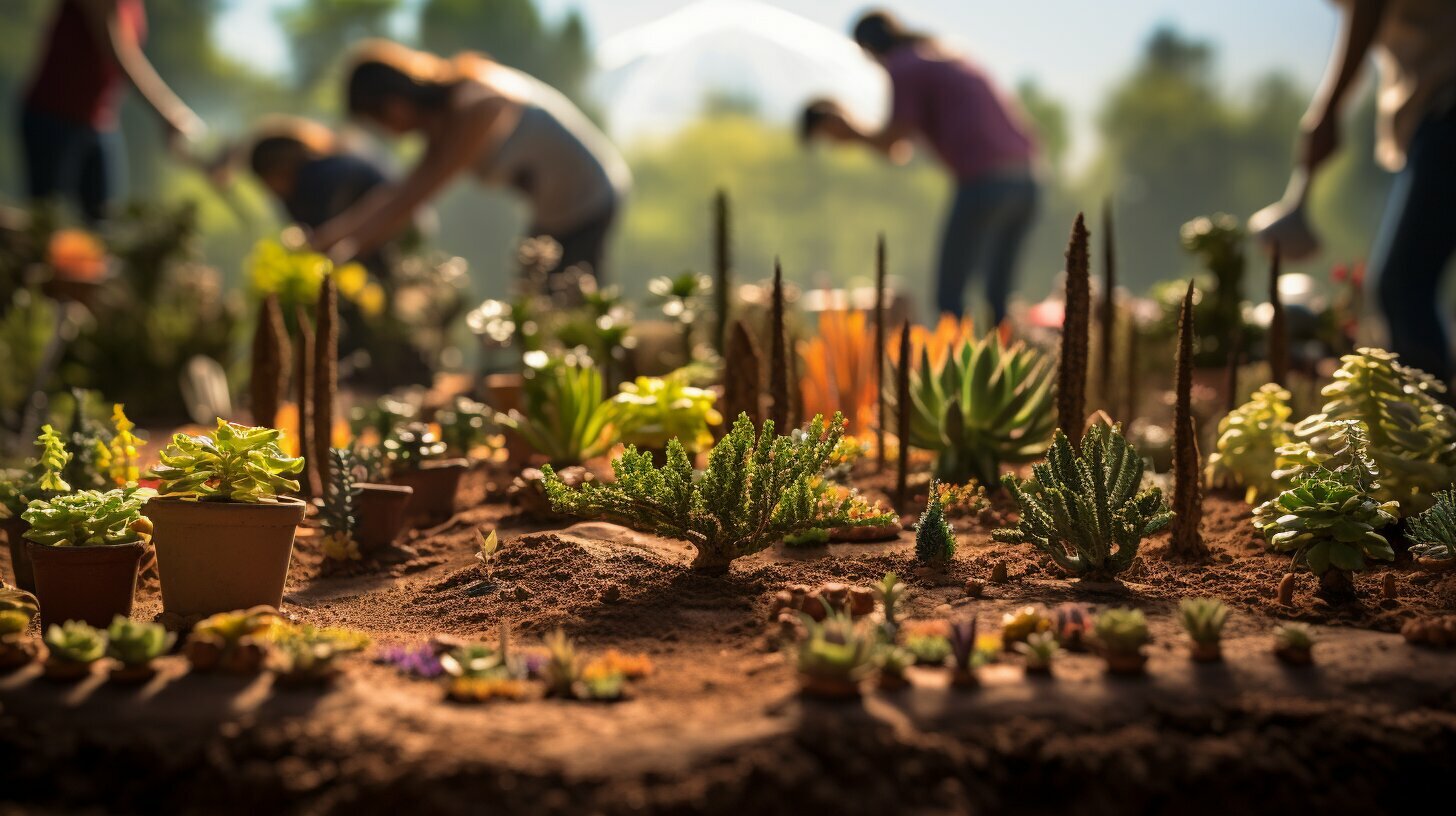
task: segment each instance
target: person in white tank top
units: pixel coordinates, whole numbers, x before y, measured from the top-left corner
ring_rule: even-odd
[[[378,39],[357,47],[348,72],[347,105],[350,115],[369,122],[394,135],[421,134],[427,143],[423,158],[401,183],[380,190],[314,232],[313,246],[339,259],[369,252],[407,226],[415,209],[426,203],[462,173],[473,173],[483,184],[512,189],[524,198],[532,212],[528,236],[549,236],[563,247],[558,269],[577,267],[601,279],[607,238],[631,180],[627,165],[605,135],[559,92],[529,76],[472,53],[447,59]]]

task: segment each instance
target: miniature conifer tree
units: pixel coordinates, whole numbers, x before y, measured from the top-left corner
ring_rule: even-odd
[[[1058,426],[1074,444],[1080,439],[1085,416],[1085,394],[1087,370],[1090,315],[1090,278],[1088,250],[1088,236],[1083,215],[1079,212],[1074,223],[1066,255],[1065,294],[1057,398]]]
[[[1201,536],[1202,506],[1202,469],[1191,406],[1193,340],[1194,331],[1193,314],[1194,283],[1190,281],[1180,312],[1177,347],[1175,385],[1174,436],[1174,478],[1173,517],[1170,544],[1170,553],[1179,558],[1197,560],[1207,557],[1208,552]]]
[[[916,527],[915,550],[916,559],[922,566],[934,569],[942,569],[952,560],[956,547],[954,530],[944,513],[938,481],[931,480],[926,507]]]

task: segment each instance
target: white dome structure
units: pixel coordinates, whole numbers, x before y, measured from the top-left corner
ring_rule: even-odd
[[[809,99],[822,96],[837,98],[853,115],[869,124],[882,121],[888,110],[888,77],[847,36],[803,17],[756,0],[702,0],[651,22],[621,33],[604,42],[598,50],[599,69],[591,89],[608,114],[608,128],[619,143],[672,132],[701,115],[705,100],[713,94],[751,101],[760,116],[771,122],[790,123]]]

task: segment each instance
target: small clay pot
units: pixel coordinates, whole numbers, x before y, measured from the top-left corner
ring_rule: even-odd
[[[1026,675],[1040,677],[1050,677],[1052,674],[1051,662],[1041,663],[1033,663],[1029,662],[1025,664],[1024,671]]]
[[[139,563],[145,548],[144,542],[136,541],[127,544],[88,546],[51,546],[27,542],[36,582],[42,629],[71,620],[81,620],[92,626],[105,629],[116,615],[131,617]]]
[[[1286,665],[1303,667],[1312,665],[1312,649],[1277,647],[1273,650],[1276,658]]]
[[[1221,644],[1216,641],[1209,643],[1191,642],[1190,647],[1190,655],[1193,662],[1206,663],[1213,663],[1222,661]]]
[[[59,682],[77,682],[89,676],[92,670],[93,663],[81,663],[52,657],[45,661],[43,675],[46,679]]]
[[[0,671],[10,671],[27,665],[35,659],[39,652],[38,641],[18,635],[11,635],[0,639]]]
[[[114,663],[111,667],[109,673],[109,682],[120,685],[140,685],[146,683],[156,676],[157,672],[155,661],[149,661],[145,663],[132,665],[119,663]]]
[[[394,544],[404,530],[414,489],[407,485],[360,483],[355,486],[361,491],[355,500],[356,528],[353,536],[361,548],[361,554],[367,557]]]
[[[852,616],[859,617],[870,614],[875,611],[876,601],[876,595],[874,591],[865,587],[850,587],[849,592],[849,610]]]
[[[29,526],[19,515],[0,520],[0,533],[4,533],[10,552],[12,569],[15,586],[28,592],[35,593],[35,585],[32,566],[27,546],[30,542],[23,538]]]
[[[801,693],[806,696],[826,700],[845,700],[859,698],[862,694],[862,689],[860,683],[813,676],[800,672],[798,676],[799,680]]]
[[[952,669],[951,680],[952,687],[963,689],[970,689],[980,687],[980,682],[973,669],[970,669],[957,667]]]
[[[877,676],[876,683],[876,688],[883,692],[897,692],[908,688],[911,684],[907,677],[902,674],[896,675],[886,674],[882,672]]]
[[[1144,673],[1148,657],[1143,651],[1139,650],[1135,652],[1113,651],[1104,651],[1103,656],[1109,673],[1120,675],[1140,675]]]
[[[401,470],[391,475],[390,484],[412,487],[413,495],[409,503],[407,514],[410,520],[429,525],[438,524],[448,520],[454,515],[456,496],[462,478],[469,468],[469,460],[462,458],[421,462],[418,468]]]
[[[300,500],[284,497],[272,502],[251,503],[154,498],[147,503],[146,512],[155,524],[153,537],[161,583],[164,610],[186,618],[261,606],[280,607],[296,526],[303,521],[306,505]]]
[[[496,373],[487,375],[485,379],[485,388],[489,395],[489,404],[498,411],[507,414],[513,410],[524,410],[524,379],[520,373]],[[529,463],[534,451],[530,444],[518,433],[509,429],[503,429],[508,461],[512,468],[517,469],[525,467]]]

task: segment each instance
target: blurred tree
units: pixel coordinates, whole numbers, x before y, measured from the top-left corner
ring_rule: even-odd
[[[1017,97],[1022,108],[1036,133],[1046,161],[1051,170],[1060,177],[1071,140],[1065,106],[1047,96],[1034,79],[1025,79],[1017,86]]]
[[[467,50],[482,51],[501,63],[521,70],[556,88],[580,104],[585,80],[592,63],[584,22],[577,11],[570,12],[559,25],[553,27],[543,20],[533,0],[426,0],[420,11],[419,37],[422,47],[437,54],[447,55]]]
[[[387,35],[389,18],[400,8],[400,0],[303,0],[302,4],[280,12],[280,19],[289,42],[296,88],[307,89],[313,87],[330,67],[359,39]]]

